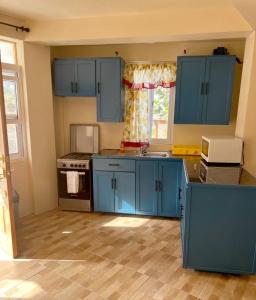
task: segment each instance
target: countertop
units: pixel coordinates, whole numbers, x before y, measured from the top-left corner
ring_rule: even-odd
[[[162,153],[166,156],[153,155],[149,156],[141,156],[138,151],[129,151],[121,152],[117,149],[104,149],[100,153],[93,156],[95,158],[109,158],[107,159],[116,158],[128,159],[141,160],[153,159],[170,160],[176,160],[183,161],[186,172],[187,178],[188,183],[193,184],[204,184],[233,185],[256,186],[256,178],[249,173],[243,166],[234,166],[225,164],[217,165],[210,165],[203,161],[200,156],[182,156],[172,155],[171,151],[154,152],[158,154]]]

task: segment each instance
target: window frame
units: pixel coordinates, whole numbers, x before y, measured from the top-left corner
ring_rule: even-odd
[[[15,42],[9,40],[5,40],[0,38],[0,42],[2,42],[12,44],[13,51],[14,55],[14,63],[8,63],[2,62],[2,66],[4,64],[6,65],[17,66],[17,47]]]
[[[154,93],[155,89],[149,89],[148,91],[149,105],[149,126],[150,144],[157,145],[172,145],[173,137],[173,131],[174,113],[174,109],[175,87],[171,87],[173,88],[167,88],[165,89],[169,89],[169,102],[168,119],[167,138],[165,139],[155,139],[151,138],[152,127],[153,123],[153,107]]]
[[[3,80],[11,80],[16,81],[17,95],[17,108],[18,114],[17,118],[11,117],[9,119],[7,113],[6,115],[6,124],[15,124],[17,129],[17,137],[18,149],[18,153],[9,153],[10,158],[12,159],[16,159],[25,158],[25,138],[23,110],[22,104],[23,104],[22,82],[21,77],[21,67],[15,64],[2,63],[2,69],[3,73],[8,71],[15,72],[17,76],[13,76],[3,75],[2,74]]]

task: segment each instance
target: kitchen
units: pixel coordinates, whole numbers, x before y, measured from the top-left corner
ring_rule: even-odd
[[[21,220],[23,228],[17,231],[24,237],[18,237],[24,258],[57,259],[72,259],[75,267],[75,260],[86,260],[97,263],[101,256],[109,258],[115,262],[139,270],[138,276],[142,282],[142,288],[131,294],[127,291],[127,298],[150,297],[150,291],[160,298],[179,299],[190,297],[205,299],[220,296],[224,289],[214,287],[219,283],[241,285],[241,280],[230,275],[223,275],[205,272],[196,272],[191,270],[211,271],[232,274],[255,274],[253,241],[254,231],[254,186],[253,167],[248,161],[251,154],[245,144],[245,168],[249,171],[239,185],[227,181],[223,183],[226,195],[237,193],[237,206],[243,218],[232,228],[238,232],[237,239],[222,243],[223,253],[217,246],[220,239],[211,244],[211,236],[215,236],[213,224],[218,216],[220,210],[213,206],[216,198],[223,202],[221,214],[226,214],[232,204],[226,202],[218,192],[211,201],[211,184],[199,183],[200,159],[193,156],[186,160],[187,166],[184,170],[183,157],[170,155],[171,145],[195,145],[200,148],[202,136],[237,136],[243,115],[242,103],[239,99],[245,88],[244,68],[248,66],[248,42],[243,38],[223,39],[211,40],[144,43],[113,43],[109,45],[73,45],[51,46],[50,53],[53,83],[53,118],[55,130],[54,134],[56,149],[55,161],[71,152],[77,152],[77,148],[73,148],[71,131],[72,124],[90,124],[99,129],[99,155],[97,148],[80,151],[92,154],[91,167],[92,174],[91,197],[95,213],[70,212],[71,208],[60,207],[58,213],[48,214],[48,207],[56,208],[58,196],[54,205],[42,204],[43,200],[35,202],[35,215],[32,222],[27,215]],[[125,64],[166,64],[176,65],[178,56],[195,56],[206,57],[211,56],[216,47],[225,47],[231,55],[238,57],[242,64],[235,63],[232,104],[228,125],[210,125],[200,122],[193,124],[175,120],[175,95],[172,96],[169,107],[170,143],[151,143],[146,155],[140,155],[140,148],[124,151],[122,143],[125,124],[121,122],[96,122],[99,109],[95,95],[86,96],[76,95],[56,96],[54,65],[56,59],[90,59],[95,61],[106,58],[123,59]],[[82,274],[86,272],[86,262],[80,278],[76,280],[79,287],[88,285],[90,291],[96,299],[100,295],[106,298],[120,296],[125,287],[118,288],[119,284],[114,278],[109,290],[103,279],[94,284],[82,282]],[[193,197],[198,192],[204,200],[203,191],[207,192],[208,205],[200,207],[202,215],[191,209],[189,218],[186,212],[188,203],[197,204]],[[235,223],[240,214],[231,210],[229,228],[223,220],[216,224],[215,228],[218,233],[221,228],[232,231],[231,221]],[[243,291],[246,299],[253,299],[253,276],[248,276]],[[109,183],[101,190],[96,184],[98,177],[108,175]],[[170,195],[175,204],[161,210],[160,201],[170,201]],[[130,200],[119,208],[115,201],[123,195]],[[230,171],[237,180],[237,166],[232,165]],[[129,274],[128,270],[115,265],[120,274]],[[194,236],[193,230],[197,230],[196,236],[203,236],[204,245]],[[126,246],[130,253],[129,257],[117,252],[124,251]],[[14,176],[14,186],[18,186],[19,179],[16,172]],[[153,205],[148,206],[149,201],[137,202],[142,199],[153,199]],[[233,257],[229,261],[230,252],[236,247],[238,256],[235,251]],[[241,205],[243,197],[250,199],[245,206]],[[88,164],[88,157],[85,161],[77,162],[77,166]],[[207,225],[204,232],[198,231],[203,223]],[[75,90],[82,87],[69,84],[69,88]],[[43,287],[43,278],[34,280]],[[207,206],[211,208],[212,216],[207,216]],[[188,283],[192,278],[197,282],[193,286]],[[48,250],[41,242],[47,239]],[[183,230],[180,238],[180,216]],[[242,291],[234,290],[227,297],[236,292],[242,295]],[[97,274],[91,269],[92,276],[96,280]],[[215,176],[216,170],[211,168],[209,172]],[[61,245],[66,247],[66,251],[58,250]],[[179,283],[179,279],[184,277],[188,279]],[[97,257],[86,256],[95,252]],[[21,205],[25,206],[21,192]],[[154,260],[151,250],[157,253]],[[89,236],[83,241],[84,232]],[[226,269],[220,264],[226,261]],[[87,170],[87,166],[82,168],[81,173]],[[168,274],[163,269],[167,264]],[[252,238],[246,238],[246,234],[250,234]],[[145,181],[144,187],[138,188]],[[120,232],[124,237],[118,238]],[[87,249],[88,253],[84,254],[83,250]],[[58,266],[58,277],[61,272]],[[206,94],[206,84],[203,88]],[[66,172],[69,168],[60,170]],[[54,184],[57,190],[57,180]],[[143,268],[143,258],[146,264]],[[176,83],[176,97],[178,92]],[[220,185],[215,183],[216,189]],[[172,284],[168,285],[168,278]],[[198,228],[195,220],[199,222]],[[40,212],[46,213],[45,217]],[[243,194],[239,191],[245,190]]]

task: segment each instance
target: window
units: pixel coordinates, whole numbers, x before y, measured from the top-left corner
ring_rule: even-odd
[[[9,154],[13,157],[19,157],[23,156],[23,139],[22,126],[21,101],[20,83],[19,68],[16,64],[16,55],[15,44],[10,42],[0,41],[1,56],[4,62],[9,62],[7,63],[2,62],[3,78],[3,86],[5,105],[6,116],[7,126],[7,133],[9,149]]]
[[[159,144],[171,144],[171,129],[172,121],[170,115],[171,108],[172,89],[166,88],[160,86],[155,89],[149,90],[149,114],[150,134],[150,138],[152,143]]]
[[[16,64],[16,44],[13,42],[6,41],[0,40],[0,44],[1,58],[1,62],[3,63],[12,64]]]

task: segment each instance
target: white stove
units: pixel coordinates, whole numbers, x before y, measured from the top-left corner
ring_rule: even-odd
[[[70,143],[71,153],[57,159],[58,186],[59,204],[60,209],[64,210],[83,211],[92,211],[93,207],[92,178],[91,158],[93,154],[98,152],[99,144],[99,129],[98,125],[86,124],[70,124]],[[70,185],[71,185],[70,176],[75,176],[77,184],[76,186],[75,193],[70,193]]]

